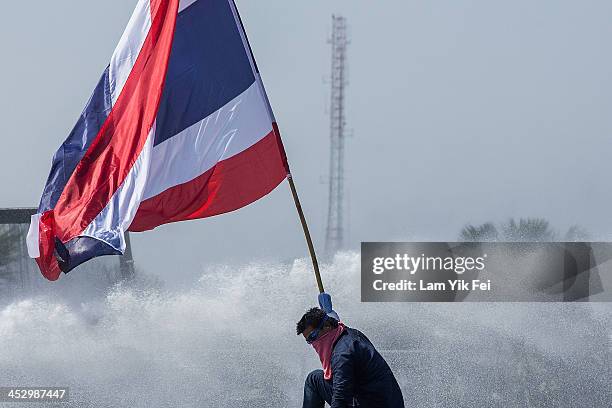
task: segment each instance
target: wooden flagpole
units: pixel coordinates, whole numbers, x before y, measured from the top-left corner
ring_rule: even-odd
[[[287,177],[295,204],[302,226],[310,254],[317,283],[320,293],[324,293],[324,290],[314,247],[306,221],[299,199],[296,188],[285,157],[285,165],[288,173]],[[254,75],[257,79],[259,73],[251,47],[239,13],[234,0],[230,0],[230,4],[235,15],[235,18],[243,36],[243,40],[251,58],[251,62]],[[261,83],[260,90],[263,94],[270,113],[273,129],[280,140],[280,132],[275,122],[271,107],[261,79],[262,78],[258,78]]]
[[[316,280],[320,294],[324,292],[324,289],[321,277],[318,263],[314,247],[307,223],[301,206],[296,188],[291,173],[288,173],[287,177],[296,208],[299,216],[304,233],[311,258],[314,270]]]

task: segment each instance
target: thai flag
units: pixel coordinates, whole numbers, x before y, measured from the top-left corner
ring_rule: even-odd
[[[108,65],[72,132],[54,155],[51,171],[44,189],[37,214],[33,216],[28,237],[28,253],[36,260],[44,276],[51,280],[94,257],[122,253],[125,249],[124,231],[146,231],[165,223],[208,217],[238,209],[264,196],[276,187],[288,175],[288,166],[273,114],[236,8],[232,0],[140,0]]]

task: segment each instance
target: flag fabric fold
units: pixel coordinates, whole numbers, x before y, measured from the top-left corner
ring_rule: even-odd
[[[277,126],[235,5],[232,0],[140,0],[111,59],[71,133],[55,154],[37,213],[32,219],[27,241],[30,256],[35,258],[44,276],[51,281],[92,258],[104,255],[121,255],[125,249],[124,232],[150,230],[162,224],[217,215],[238,209],[268,194],[287,176],[288,166]]]

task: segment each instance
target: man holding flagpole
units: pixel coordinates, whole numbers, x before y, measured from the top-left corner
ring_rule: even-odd
[[[298,330],[319,353],[324,370],[311,373],[306,383],[304,407],[322,407],[325,400],[335,408],[347,407],[356,399],[364,408],[403,407],[401,392],[386,362],[362,333],[343,325],[331,307],[331,298],[325,293],[313,244],[290,170],[278,127],[241,19],[233,0],[139,0],[128,25],[73,129],[54,155],[36,214],[32,216],[27,242],[29,255],[35,259],[43,276],[52,281],[93,258],[108,255],[122,255],[126,248],[126,233],[151,230],[163,224],[209,217],[237,210],[263,197],[287,179],[303,229],[312,261],[322,309],[312,309],[298,322]]]
[[[323,408],[326,402],[333,408],[344,408],[356,406],[363,408],[404,408],[404,402],[400,388],[388,364],[365,335],[358,330],[348,327],[339,321],[338,315],[331,308],[331,298],[324,293],[318,296],[321,308],[312,308],[305,313],[296,325],[297,335],[302,334],[307,342],[314,348],[322,364],[322,369],[312,371],[305,380],[303,408]]]

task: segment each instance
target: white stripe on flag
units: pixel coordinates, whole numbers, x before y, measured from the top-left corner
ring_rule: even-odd
[[[126,247],[124,233],[132,223],[143,196],[149,171],[156,127],[154,123],[141,152],[126,178],[108,204],[79,236],[88,236],[103,241],[115,249],[123,253]]]
[[[109,70],[109,78],[111,95],[113,106],[118,98],[127,80],[149,32],[152,24],[150,6],[150,0],[139,0],[137,5],[119,42],[111,58]]]
[[[181,0],[179,4],[179,13],[188,7],[192,4],[196,2],[198,0]]]
[[[40,256],[39,233],[39,223],[41,216],[40,214],[35,214],[31,216],[31,221],[26,239],[26,243],[28,252],[30,258],[37,258]]]
[[[268,116],[267,106],[262,96],[260,86],[256,81],[245,91],[213,114],[154,147],[152,156],[150,174],[143,199],[149,199],[174,186],[185,183],[194,179],[213,167],[218,162],[238,154],[252,146],[269,134],[272,130],[272,124]]]
[[[151,130],[141,152],[126,178],[107,205],[79,236],[88,236],[103,241],[122,253],[125,248],[125,242],[124,233],[132,222],[138,208],[146,182],[152,148],[154,141],[155,124]],[[127,26],[112,56],[109,71],[111,98],[114,105],[119,97],[147,38],[152,24],[150,0],[139,0]]]

